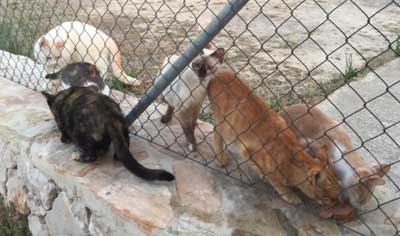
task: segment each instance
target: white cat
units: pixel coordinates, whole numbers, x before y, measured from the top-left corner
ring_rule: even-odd
[[[95,65],[100,72],[102,78],[109,78],[109,72],[118,78],[122,82],[126,84],[137,85],[141,85],[140,81],[125,74],[122,68],[121,53],[113,39],[98,29],[90,25],[76,21],[65,22],[49,31],[48,33],[42,36],[35,42],[33,54],[38,63],[44,65],[47,73],[52,74],[58,72],[67,65],[76,62],[86,62]]]
[[[167,111],[161,118],[161,123],[168,123],[175,112],[175,116],[181,125],[191,151],[196,150],[196,140],[194,132],[197,122],[198,116],[205,98],[206,97],[207,81],[201,81],[193,71],[190,64],[162,93],[161,97],[168,105]],[[164,60],[163,67],[161,74],[165,73],[166,70],[171,67],[173,62],[177,60],[180,56],[174,55]],[[210,43],[207,47],[202,50],[202,55],[197,56],[200,57],[203,55],[207,56],[220,53],[220,52],[225,51],[221,48],[212,51]],[[223,61],[221,58],[215,66],[219,66]]]

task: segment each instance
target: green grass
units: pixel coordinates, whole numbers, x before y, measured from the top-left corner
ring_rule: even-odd
[[[127,93],[133,93],[137,95],[142,95],[144,92],[142,86],[134,86],[125,84],[120,81],[117,77],[113,76],[112,77],[110,82],[109,80],[109,86],[113,89],[121,91]],[[135,78],[136,76],[136,79],[138,74],[140,73],[132,70],[128,70],[124,72],[127,74],[127,75]]]
[[[358,74],[358,70],[355,68],[354,68],[352,60],[352,54],[346,54],[346,66],[344,76],[345,82],[350,81],[355,78]]]
[[[13,205],[5,206],[3,204],[4,202],[2,197],[0,196],[0,235],[3,236],[31,236],[31,234],[28,227],[28,221],[26,216],[23,216],[18,213],[15,209]]]
[[[313,84],[306,88],[298,95],[292,91],[284,95],[272,96],[262,98],[268,103],[269,107],[277,111],[281,111],[284,107],[292,105],[301,103],[305,103],[309,105],[314,105],[320,102],[325,99],[325,98],[348,82],[348,80],[342,77],[337,78],[327,82],[317,84]]]
[[[204,109],[202,109],[199,115],[199,119],[206,122],[213,123],[214,119],[213,118],[212,113],[211,111],[207,111]]]
[[[395,42],[395,45],[394,50],[397,56],[400,56],[400,35],[398,35],[398,37]]]
[[[266,102],[270,108],[275,110],[278,111],[282,110],[285,106],[289,106],[298,103],[298,99],[293,98],[289,93],[288,95],[280,97],[272,96],[267,98],[266,101]]]
[[[30,25],[29,21],[22,19],[18,20],[12,20],[5,18],[0,21],[0,49],[10,52],[14,54],[29,56],[32,50],[32,43],[35,37],[34,35],[36,32]]]

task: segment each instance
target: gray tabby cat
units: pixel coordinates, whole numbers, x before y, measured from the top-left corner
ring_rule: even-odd
[[[66,66],[59,71],[55,73],[46,75],[46,78],[50,80],[61,80],[62,84],[64,88],[68,88],[74,86],[78,87],[82,87],[95,86],[97,90],[102,92],[103,94],[108,95],[110,94],[110,89],[105,83],[98,70],[95,65],[90,64],[88,63],[82,62],[80,63],[73,63]]]

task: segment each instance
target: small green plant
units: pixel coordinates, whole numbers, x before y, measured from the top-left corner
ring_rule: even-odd
[[[110,83],[109,81],[109,86],[113,89],[128,93],[133,93],[137,95],[141,95],[144,92],[142,87],[140,86],[138,87],[126,84],[125,84],[118,79],[117,77],[113,76],[112,77]],[[138,77],[136,76],[140,73],[133,71],[126,71],[126,74],[132,77]]]
[[[285,106],[289,106],[295,104],[299,102],[299,99],[295,99],[293,96],[298,97],[292,94],[294,93],[290,92],[289,93],[285,95],[280,97],[272,96],[267,98],[267,100],[266,100],[269,107],[270,108],[275,110],[278,111],[282,110]]]
[[[277,111],[280,111],[281,110],[283,105],[282,100],[276,97],[277,96],[272,96],[274,97],[271,97],[267,99],[267,103],[269,106],[271,108]]]
[[[131,70],[126,70],[125,73],[129,76],[136,78],[140,73],[139,71]]]
[[[207,111],[203,109],[200,113],[199,115],[199,119],[206,122],[213,123],[214,121],[212,114],[212,112],[211,111]]]
[[[21,55],[29,56],[32,49],[32,41],[34,37],[34,32],[29,25],[28,21],[22,19],[17,22],[13,22],[12,20],[7,19],[3,19],[0,23],[0,49],[16,54]]]
[[[346,54],[346,67],[345,71],[344,78],[346,82],[351,80],[355,78],[358,74],[358,70],[357,69],[353,67],[352,56],[352,54]]]
[[[15,209],[13,205],[3,206],[4,201],[3,199],[0,195],[0,235],[3,236],[31,236],[31,234],[29,230],[27,217],[25,216],[20,215]]]
[[[396,38],[394,50],[397,56],[400,56],[400,35],[398,35],[397,40]]]

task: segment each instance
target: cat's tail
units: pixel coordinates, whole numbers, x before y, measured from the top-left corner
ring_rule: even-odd
[[[110,125],[107,130],[112,140],[116,155],[119,161],[121,161],[128,170],[137,176],[146,180],[152,181],[155,180],[173,181],[176,177],[174,175],[164,170],[160,169],[149,169],[143,166],[136,160],[134,158],[130,152],[128,146],[129,141],[123,134],[123,129],[122,125]]]
[[[125,84],[136,86],[138,86],[142,85],[141,81],[137,79],[127,75],[123,70],[122,67],[122,63],[121,54],[119,49],[115,42],[110,38],[111,39],[107,40],[107,45],[110,51],[111,63],[111,67],[113,75],[117,77],[119,80]]]

